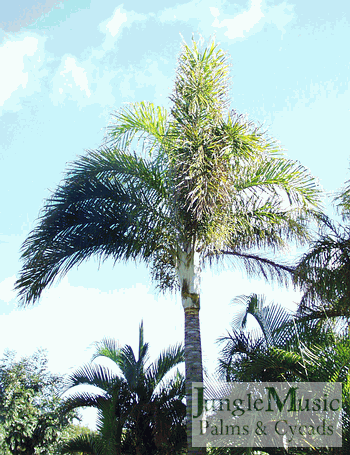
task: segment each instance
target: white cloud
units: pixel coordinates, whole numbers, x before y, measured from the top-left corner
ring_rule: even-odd
[[[115,12],[111,20],[106,24],[106,28],[108,29],[110,34],[114,37],[118,34],[120,28],[124,22],[127,22],[127,16],[126,14],[121,12],[120,8],[118,8]]]
[[[0,106],[3,106],[5,102],[11,97],[12,93],[22,86],[22,88],[26,88],[28,81],[28,72],[24,72],[25,67],[24,60],[24,56],[33,56],[37,50],[38,46],[38,39],[31,37],[26,37],[20,41],[7,41],[4,45],[0,47],[0,61],[2,69],[0,73]]]
[[[219,10],[216,8],[211,8],[211,12],[215,19],[211,26],[218,28],[227,27],[225,34],[229,39],[244,38],[245,34],[250,31],[253,27],[259,23],[264,16],[261,9],[262,0],[251,0],[251,6],[249,10],[237,15],[233,18],[229,18],[219,21],[218,17]]]
[[[88,81],[85,69],[77,65],[75,58],[71,57],[67,57],[65,61],[65,65],[64,70],[60,72],[60,76],[61,74],[65,80],[64,85],[68,85],[71,89],[73,85],[69,83],[70,75],[74,81],[76,86],[86,93],[87,97],[90,97],[91,93],[88,87]]]
[[[220,14],[219,9],[215,7],[211,7],[209,8],[211,13],[214,17],[218,17]]]
[[[118,7],[113,13],[112,17],[100,23],[99,26],[100,31],[106,35],[105,39],[102,45],[102,49],[95,50],[92,55],[98,58],[102,58],[106,51],[113,49],[115,44],[115,40],[119,38],[120,32],[123,27],[129,27],[136,21],[143,21],[147,19],[147,15],[139,14],[132,11],[125,11],[122,7]],[[152,12],[149,16],[153,16]]]
[[[87,99],[91,97],[92,94],[89,87],[89,82],[88,73],[89,77],[93,68],[89,68],[91,71],[87,70],[85,65],[92,66],[88,61],[78,65],[76,58],[72,56],[63,56],[61,65],[52,80],[53,88],[53,92],[50,97],[54,105],[56,105],[64,102],[67,96],[72,99],[78,102],[80,106],[87,104]]]

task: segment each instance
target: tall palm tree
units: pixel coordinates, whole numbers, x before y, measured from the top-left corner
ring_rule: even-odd
[[[144,343],[143,332],[143,324],[141,323],[139,333],[139,342],[138,357],[129,345],[119,348],[114,340],[106,339],[97,344],[93,360],[103,357],[107,358],[117,366],[120,373],[94,363],[84,366],[68,377],[67,390],[74,390],[75,386],[88,385],[95,387],[93,392],[75,392],[66,399],[63,410],[67,411],[81,407],[93,407],[98,410],[97,435],[82,435],[66,443],[62,449],[64,453],[86,452],[97,455],[135,454],[140,455],[152,453],[160,455],[181,453],[186,444],[185,417],[185,406],[182,400],[185,395],[184,379],[178,371],[170,380],[167,375],[172,369],[184,361],[184,352],[180,345],[169,348],[162,353],[155,362],[148,364],[149,343]]]
[[[133,259],[142,260],[150,266],[152,276],[161,290],[179,289],[185,314],[185,350],[188,442],[190,453],[198,453],[191,446],[191,382],[202,382],[202,358],[199,320],[201,271],[205,263],[225,257],[240,261],[249,273],[259,273],[266,278],[274,276],[283,281],[291,270],[260,254],[263,249],[281,250],[289,241],[304,241],[308,238],[307,219],[318,212],[320,191],[315,181],[303,166],[284,157],[275,141],[269,138],[262,129],[234,111],[229,111],[229,67],[227,55],[213,43],[201,50],[194,41],[192,48],[184,44],[178,63],[174,88],[170,97],[171,105],[170,112],[151,103],[136,103],[120,109],[108,129],[105,143],[98,150],[90,151],[71,165],[63,182],[46,203],[38,224],[24,243],[22,257],[24,264],[16,285],[23,305],[35,302],[56,277],[93,255],[103,259],[109,256],[116,261]]]

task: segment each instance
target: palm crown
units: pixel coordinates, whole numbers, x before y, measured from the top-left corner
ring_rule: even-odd
[[[16,286],[25,304],[35,301],[59,273],[64,273],[94,253],[103,258],[111,255],[115,260],[141,258],[151,264],[154,278],[163,289],[178,284],[177,274],[179,249],[192,249],[199,253],[202,259],[218,255],[224,251],[233,254],[256,247],[282,247],[286,240],[302,240],[306,239],[305,216],[314,210],[318,202],[318,191],[315,181],[302,166],[281,156],[275,142],[269,139],[261,129],[234,112],[228,112],[228,65],[226,55],[212,44],[202,54],[194,43],[193,49],[185,46],[180,58],[170,112],[151,103],[136,103],[114,113],[114,123],[109,127],[106,144],[96,151],[91,151],[71,165],[64,182],[47,202],[42,212],[39,225],[29,236],[23,246],[24,267]],[[136,138],[144,151],[144,155],[130,152]]]

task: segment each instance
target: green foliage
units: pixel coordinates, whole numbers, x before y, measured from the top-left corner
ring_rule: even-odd
[[[304,292],[299,311],[301,316],[313,318],[323,318],[341,316],[350,317],[350,290],[349,286],[350,280],[350,232],[349,219],[350,207],[349,203],[350,181],[333,200],[338,210],[342,215],[344,224],[342,225],[325,216],[320,217],[320,228],[318,237],[310,245],[309,250],[299,259],[294,275],[294,281],[301,287]]]
[[[287,159],[274,139],[270,138],[262,128],[228,108],[230,84],[228,56],[213,43],[203,48],[193,41],[192,48],[184,43],[179,58],[169,112],[150,103],[134,103],[117,111],[108,129],[104,144],[96,150],[89,151],[70,165],[65,178],[45,204],[37,224],[22,246],[23,267],[15,286],[23,306],[34,303],[54,280],[93,255],[102,260],[110,256],[115,261],[140,260],[150,266],[152,277],[161,291],[181,289],[184,303],[195,303],[197,319],[200,299],[199,289],[189,291],[189,275],[194,283],[199,283],[200,270],[207,263],[225,258],[233,259],[232,264],[242,266],[250,274],[255,273],[284,283],[293,270],[263,256],[263,252],[282,250],[291,241],[302,243],[309,239],[307,221],[318,216],[320,211],[320,188],[307,169],[298,162]],[[201,363],[200,337],[192,336],[195,348],[186,349],[187,382],[201,379]],[[188,323],[184,330],[189,334]]]
[[[294,280],[302,289],[304,293],[296,315],[288,315],[281,307],[265,306],[263,299],[255,295],[235,299],[238,311],[233,321],[232,330],[221,341],[226,343],[221,352],[219,371],[227,380],[254,381],[280,381],[341,382],[343,386],[343,448],[321,449],[324,454],[344,454],[350,451],[350,346],[349,327],[350,305],[349,295],[350,271],[350,233],[348,224],[350,209],[349,200],[350,182],[346,186],[339,192],[334,201],[343,218],[344,226],[323,215],[319,217],[319,234],[299,261],[294,271]],[[260,325],[261,331],[259,335],[247,333],[244,329],[248,314],[253,315]],[[288,449],[290,454],[314,453],[311,449]],[[279,454],[278,448],[267,452]],[[237,453],[233,451],[226,453]]]
[[[186,444],[186,435],[184,423],[185,406],[182,400],[185,394],[183,377],[178,373],[171,378],[167,378],[168,373],[177,365],[184,361],[182,346],[174,346],[161,353],[155,362],[148,364],[148,344],[143,341],[143,326],[141,323],[138,354],[137,358],[129,345],[120,348],[114,340],[106,339],[96,344],[96,350],[92,360],[103,357],[107,358],[119,369],[120,375],[108,368],[94,363],[82,367],[68,378],[67,388],[73,392],[66,400],[64,407],[67,411],[81,407],[95,407],[98,411],[97,434],[84,434],[64,443],[63,452],[68,454],[83,451],[87,453],[103,455],[122,454],[146,454],[151,453],[160,455],[181,453]],[[96,389],[92,392],[79,392],[74,388],[80,385],[91,385]]]
[[[15,361],[15,353],[11,352],[6,353],[0,364],[0,412],[2,431],[2,438],[1,443],[3,450],[15,455],[32,455],[36,454],[49,455],[56,454],[65,429],[70,423],[73,417],[73,413],[61,414],[61,400],[59,396],[63,386],[63,378],[53,375],[47,371],[47,359],[44,351],[39,351],[32,356],[23,358],[19,361]]]
[[[267,382],[281,381],[306,382],[341,382],[343,386],[343,447],[331,449],[323,448],[321,453],[328,454],[339,454],[348,453],[350,446],[350,340],[347,323],[344,327],[343,321],[324,320],[317,318],[303,318],[290,314],[282,307],[276,304],[266,305],[263,297],[252,294],[234,299],[236,310],[232,325],[232,330],[218,341],[224,344],[221,352],[218,370],[222,378],[228,381]],[[258,321],[261,330],[256,333],[249,333],[246,328],[246,322],[248,313]],[[289,448],[290,455],[316,453],[310,449],[300,449]],[[282,449],[265,449],[267,453],[279,455],[284,453]],[[240,454],[234,448],[222,453]],[[219,455],[220,451],[213,451],[213,455]]]
[[[262,273],[266,277],[284,278],[291,271],[259,255],[247,254],[251,249],[282,248],[290,241],[302,242],[308,239],[307,218],[318,213],[320,192],[315,180],[302,165],[283,156],[276,141],[268,137],[265,131],[243,116],[228,110],[230,84],[228,56],[213,43],[202,49],[194,41],[192,48],[184,44],[179,60],[169,113],[163,108],[144,102],[131,104],[115,112],[104,143],[98,150],[90,151],[71,164],[63,182],[46,202],[37,226],[25,241],[22,251],[24,265],[16,286],[24,304],[32,303],[39,298],[43,289],[51,284],[53,280],[92,255],[97,255],[101,260],[111,256],[115,261],[134,259],[143,260],[150,265],[152,275],[161,290],[178,288],[178,251],[194,250],[200,255],[201,263],[228,255],[252,273]]]

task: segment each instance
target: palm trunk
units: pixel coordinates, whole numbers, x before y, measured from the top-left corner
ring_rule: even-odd
[[[188,454],[203,454],[206,452],[205,448],[200,448],[192,447],[192,382],[203,382],[202,359],[199,313],[199,308],[187,308],[183,311],[185,312],[185,360],[186,382],[186,411],[187,423],[186,428],[187,434]]]
[[[198,255],[191,248],[191,252],[178,251],[178,274],[181,286],[181,290],[182,304],[184,309],[185,321],[184,327],[185,335],[185,340],[186,402],[186,419],[187,423],[186,427],[187,435],[188,454],[195,455],[206,454],[206,448],[200,448],[192,447],[192,382],[203,382],[202,356],[201,343],[199,314],[200,306],[200,271]]]

